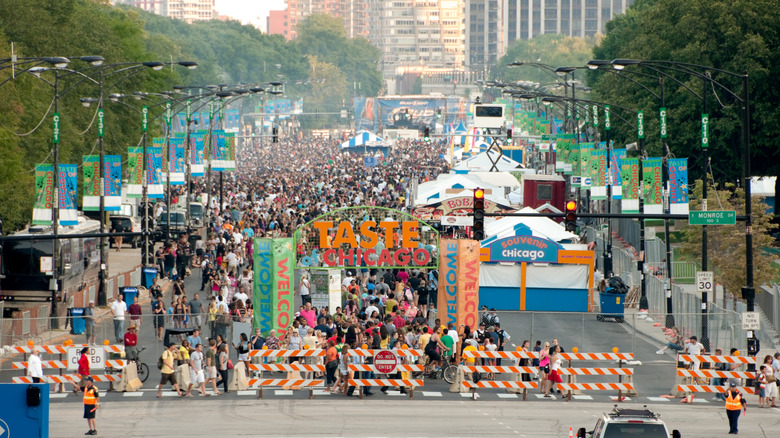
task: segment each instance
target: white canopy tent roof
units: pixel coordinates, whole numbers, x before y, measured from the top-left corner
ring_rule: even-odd
[[[389,146],[392,144],[390,142],[383,139],[375,134],[365,130],[361,130],[354,137],[346,141],[341,144],[341,148],[346,148],[362,146]]]
[[[470,195],[467,191],[477,188],[482,188],[490,191],[485,196],[487,200],[503,206],[510,206],[509,202],[503,195],[504,191],[502,187],[497,185],[491,184],[484,181],[474,174],[458,174],[451,173],[447,174],[440,174],[436,180],[426,182],[419,184],[414,202],[414,206],[423,206],[440,203],[448,199]],[[457,191],[457,189],[462,189],[462,191]]]
[[[506,156],[495,151],[486,151],[488,152],[483,152],[462,161],[453,167],[454,170],[469,170],[490,172],[493,165],[491,158],[492,156],[494,161],[497,156],[498,160],[496,167],[499,171],[507,171],[518,170],[523,168],[522,164]]]
[[[537,217],[504,217],[498,220],[486,223],[486,239],[481,242],[481,247],[487,247],[493,242],[500,239],[517,235],[530,235],[550,240],[561,243],[575,243],[579,237],[575,234],[565,231],[564,227],[547,217],[543,216]],[[533,208],[525,207],[519,213],[532,213],[539,214]]]

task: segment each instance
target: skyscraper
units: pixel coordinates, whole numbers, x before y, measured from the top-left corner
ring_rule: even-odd
[[[344,24],[348,38],[359,37],[367,37],[369,32],[368,23],[368,12],[370,0],[287,0],[287,9],[289,13],[289,23],[291,38],[297,38],[296,26],[311,14],[322,13],[340,18]]]
[[[216,18],[215,5],[215,0],[112,0],[114,4],[123,4],[133,6],[155,14],[171,18],[181,19],[189,23],[196,21],[207,21]]]

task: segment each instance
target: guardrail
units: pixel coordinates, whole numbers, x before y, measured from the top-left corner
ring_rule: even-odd
[[[286,379],[271,379],[253,378],[248,380],[249,387],[258,387],[258,399],[262,398],[264,388],[269,387],[280,387],[284,389],[289,388],[295,390],[305,388],[309,388],[309,399],[314,398],[314,388],[324,388],[324,379],[304,379],[300,378],[300,372],[325,372],[325,365],[296,363],[286,364],[255,364],[249,363],[249,369],[255,371],[285,372],[289,373]],[[285,357],[289,358],[294,357],[319,358],[325,356],[325,350],[319,349],[285,350],[251,350],[248,357],[255,357],[276,358]]]

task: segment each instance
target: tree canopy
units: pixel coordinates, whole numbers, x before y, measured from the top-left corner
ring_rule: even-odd
[[[151,14],[135,8],[111,6],[107,0],[3,0],[0,4],[0,59],[10,58],[11,42],[18,57],[66,56],[71,59],[70,69],[81,70],[90,66],[76,58],[87,55],[99,55],[105,57],[105,64],[150,61],[197,61],[198,69],[168,68],[158,72],[146,69],[111,88],[105,93],[159,92],[170,89],[175,85],[195,85],[281,82],[285,84],[285,98],[294,99],[305,96],[304,111],[331,111],[349,104],[348,99],[357,95],[376,96],[381,87],[381,74],[376,70],[380,52],[364,39],[348,39],[340,19],[324,15],[311,15],[298,26],[299,40],[289,41],[278,35],[265,35],[255,28],[235,21],[210,21],[191,24]],[[53,81],[54,72],[44,72],[40,78],[17,71],[13,80],[7,63],[0,64],[0,90],[0,200],[0,215],[8,231],[20,228],[30,221],[34,192],[34,168],[37,163],[52,162],[52,114],[53,89],[41,79]],[[98,88],[89,80],[80,80],[78,75],[61,71],[59,110],[61,121],[60,163],[81,164],[83,155],[96,153],[95,106],[83,108],[79,99],[83,97],[98,97]],[[141,138],[140,115],[124,105],[105,102],[105,153],[126,156],[128,146],[136,146]],[[250,97],[241,102],[250,108],[259,103],[261,97]],[[97,69],[83,71],[96,78]],[[153,132],[159,132],[159,122],[151,125]],[[139,102],[127,102],[130,106],[141,107]],[[106,78],[104,85],[117,82]]]
[[[752,151],[752,174],[757,175],[777,175],[780,170],[780,149],[776,147],[777,121],[780,117],[780,92],[771,79],[780,73],[780,54],[776,49],[780,44],[780,0],[636,0],[626,12],[606,24],[606,35],[593,49],[594,58],[604,60],[622,59],[665,60],[713,67],[711,77],[739,97],[743,88],[742,78],[715,71],[721,69],[741,75],[747,73],[750,81],[750,132]],[[693,178],[703,178],[704,165],[701,152],[701,117],[704,102],[692,92],[708,99],[710,153],[712,157],[712,174],[717,181],[736,181],[741,174],[740,123],[741,102],[726,90],[704,79],[663,67],[665,103],[668,113],[668,144],[673,155],[690,158],[689,167]],[[658,157],[661,153],[659,134],[659,100],[640,87],[607,72],[591,72],[589,82],[595,98],[645,112],[645,140],[649,155]],[[628,66],[620,75],[630,77],[660,95],[659,72],[638,66]],[[636,142],[636,132],[622,124],[614,124],[613,137],[619,142]],[[651,75],[645,77],[631,72]]]

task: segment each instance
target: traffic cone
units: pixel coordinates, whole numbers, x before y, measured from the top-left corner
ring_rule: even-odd
[[[573,431],[572,427],[570,427],[569,432],[569,438],[573,438]]]

